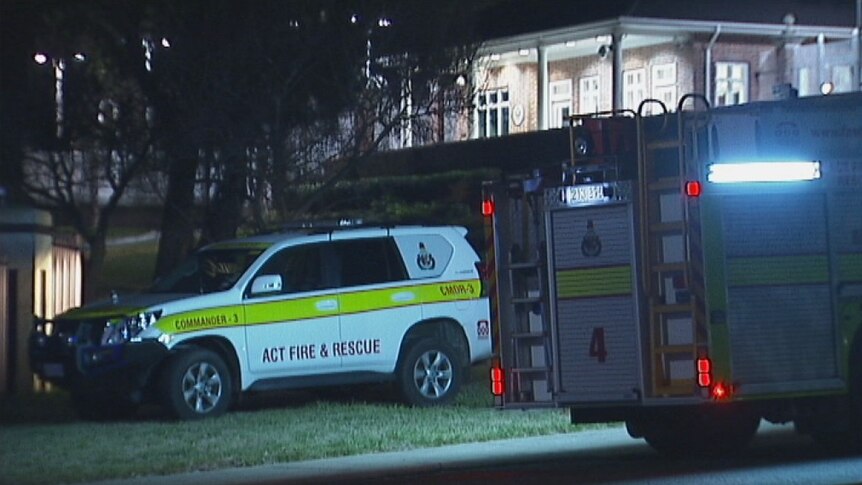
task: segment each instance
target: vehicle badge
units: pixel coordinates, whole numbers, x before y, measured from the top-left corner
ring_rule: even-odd
[[[419,242],[419,252],[417,256],[417,264],[420,269],[425,270],[432,270],[435,268],[436,264],[435,260],[433,256],[427,249],[424,244],[425,243]]]
[[[588,220],[587,225],[587,231],[582,240],[581,249],[582,254],[586,257],[596,257],[600,255],[602,250],[602,243],[595,231],[593,220]]]

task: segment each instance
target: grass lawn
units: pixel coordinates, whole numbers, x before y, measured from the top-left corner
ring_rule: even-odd
[[[181,422],[162,419],[154,409],[134,421],[98,423],[78,421],[72,413],[65,394],[60,392],[17,397],[0,403],[0,483],[29,484],[57,484],[279,463],[321,458],[577,431],[583,428],[570,425],[566,410],[501,411],[492,408],[483,368],[475,368],[473,382],[464,387],[455,405],[441,408],[409,408],[381,395],[380,390],[356,388],[321,394],[307,392],[273,393],[251,397],[236,410],[221,418],[194,422]],[[364,399],[366,394],[377,398]]]

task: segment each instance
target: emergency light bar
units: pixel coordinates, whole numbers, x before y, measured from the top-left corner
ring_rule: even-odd
[[[800,161],[792,162],[756,162],[715,164],[709,165],[708,181],[714,183],[770,182],[805,181],[819,179],[821,174],[819,161],[808,162]]]

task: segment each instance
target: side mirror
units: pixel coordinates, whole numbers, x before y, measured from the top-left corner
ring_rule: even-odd
[[[251,295],[257,295],[267,293],[281,292],[282,288],[282,279],[281,275],[263,275],[255,278],[252,283]]]

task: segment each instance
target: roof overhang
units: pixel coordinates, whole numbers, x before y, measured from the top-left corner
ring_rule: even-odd
[[[854,35],[854,27],[773,24],[670,19],[623,16],[615,19],[523,34],[491,40],[484,43],[479,50],[479,55],[499,54],[543,47],[552,47],[611,34],[618,34],[630,36],[656,36],[669,39],[700,34],[712,34],[719,30],[722,36],[743,36],[767,38],[783,38],[798,42],[815,38],[822,34],[827,39],[851,39]]]

